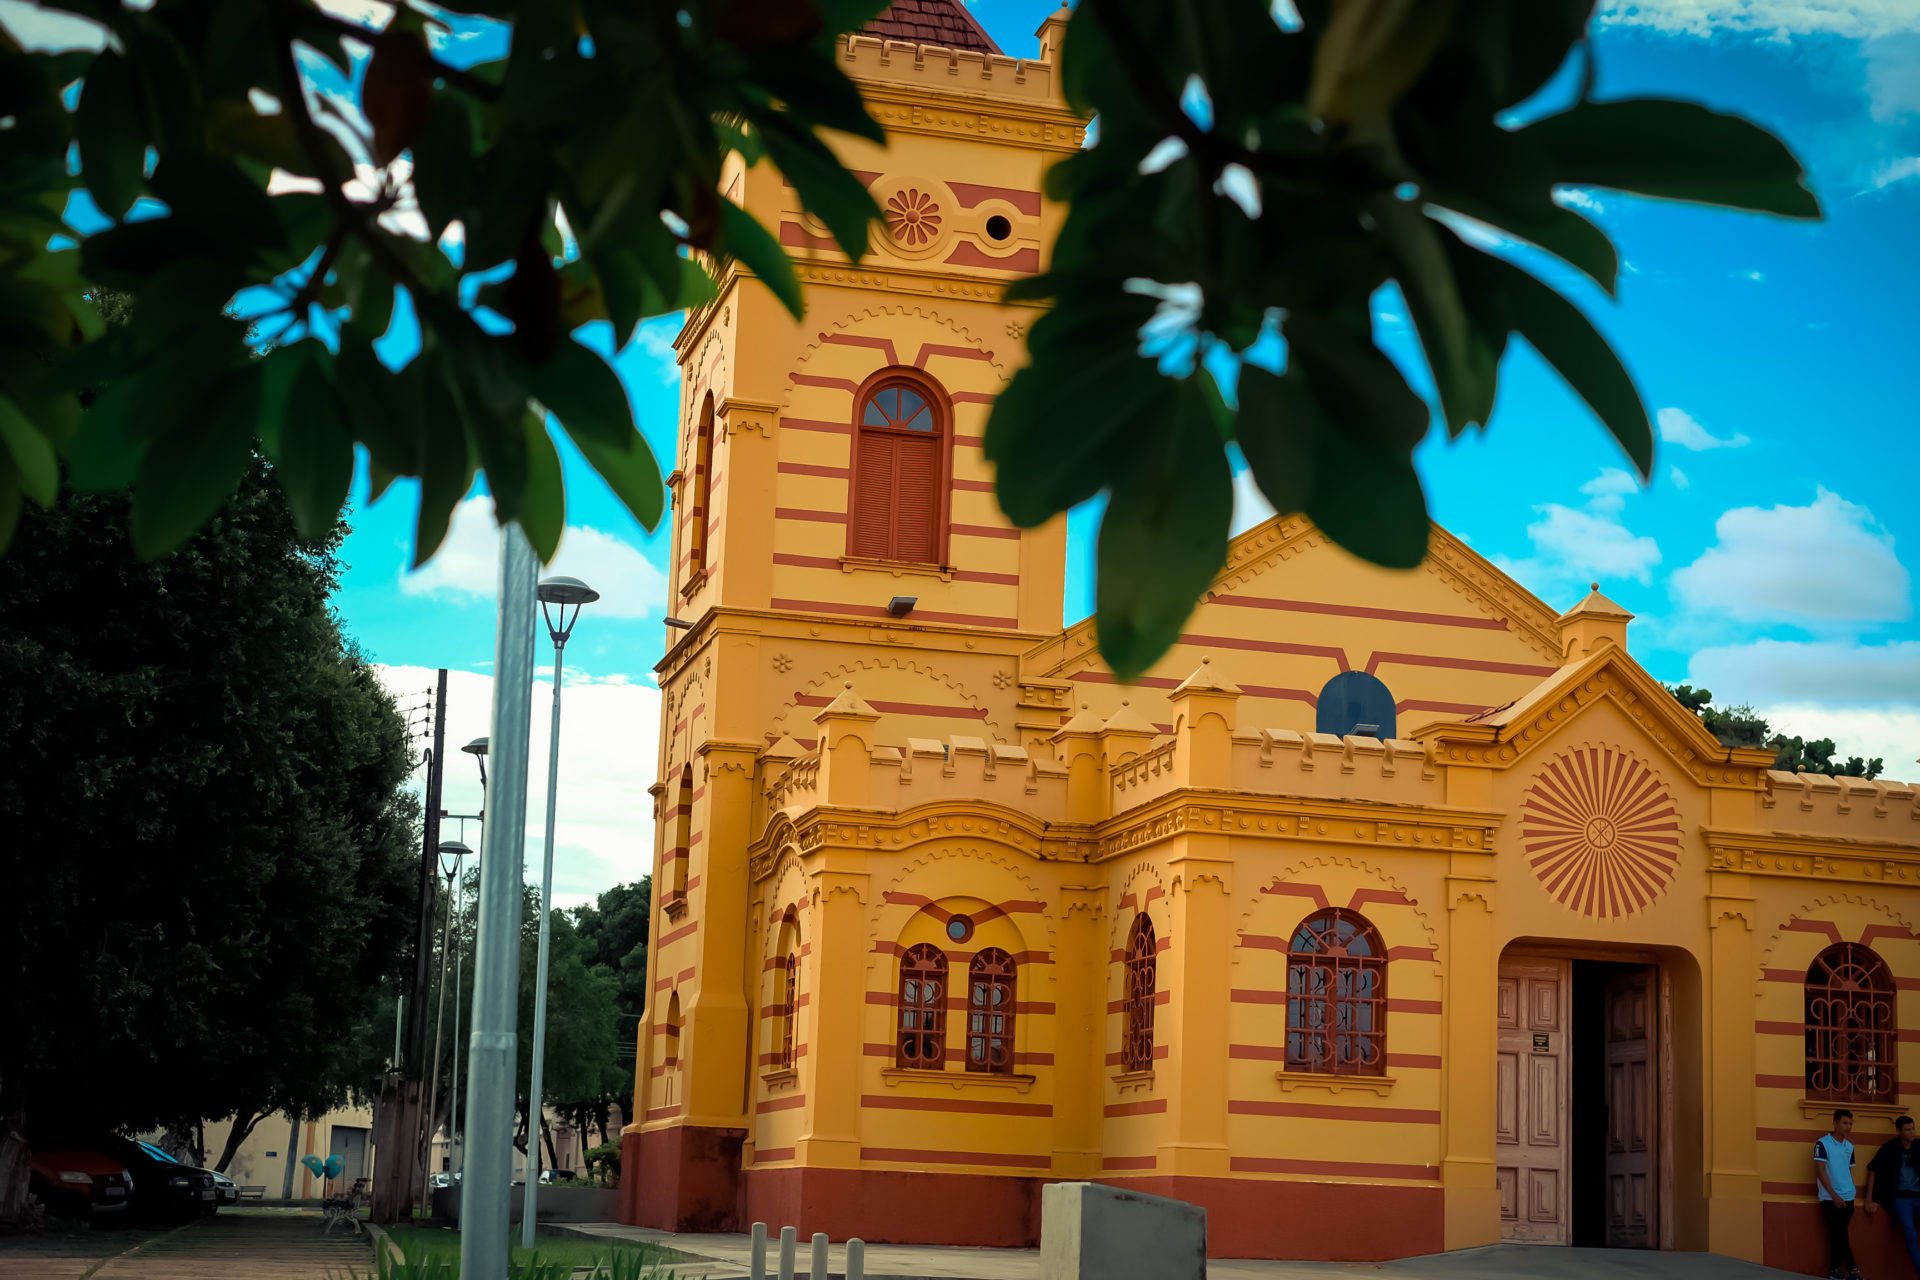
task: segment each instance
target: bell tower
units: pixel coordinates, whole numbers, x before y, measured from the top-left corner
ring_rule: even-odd
[[[741,1230],[750,1172],[779,1158],[753,1149],[750,1106],[768,1066],[760,992],[769,924],[751,905],[771,871],[747,863],[776,809],[767,781],[827,735],[816,720],[838,705],[864,708],[861,733],[883,749],[957,735],[1020,746],[1044,742],[1063,719],[1052,692],[1021,687],[1018,656],[1060,631],[1066,534],[1064,519],[1021,531],[1001,516],[981,446],[992,401],[1019,367],[1038,304],[1005,302],[1005,285],[1040,271],[1063,211],[1042,196],[1047,168],[1081,148],[1086,122],[1068,110],[1056,79],[1065,8],[1040,27],[1037,57],[1007,57],[958,0],[898,0],[838,52],[889,139],[886,147],[837,136],[829,141],[885,214],[864,260],[849,262],[774,168],[729,157],[720,187],[776,234],[794,260],[807,306],[799,321],[745,268],[729,264],[714,301],[689,316],[676,344],[682,376],[667,615],[683,622],[658,670],[664,705],[655,803],[650,1004],[639,1030],[635,1112],[626,1131],[625,1221],[677,1230]],[[858,1164],[859,1140],[825,1110],[803,1140],[816,1158]],[[820,951],[803,934],[792,960],[797,1001],[828,984]],[[785,1035],[804,1046],[830,1039],[828,1001],[813,1000]],[[868,893],[862,877],[809,868],[807,896]],[[782,1067],[804,1091],[819,1056]]]

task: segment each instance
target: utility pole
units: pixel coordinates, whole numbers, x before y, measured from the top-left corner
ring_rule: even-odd
[[[434,706],[433,742],[427,756],[428,769],[424,802],[422,855],[417,902],[415,963],[407,1008],[405,1045],[397,1076],[390,1075],[391,1124],[380,1126],[390,1155],[379,1163],[383,1173],[376,1181],[373,1215],[376,1222],[397,1223],[417,1200],[427,1158],[422,1104],[426,1027],[427,989],[430,982],[434,908],[437,897],[441,797],[444,766],[447,669],[438,669]]]

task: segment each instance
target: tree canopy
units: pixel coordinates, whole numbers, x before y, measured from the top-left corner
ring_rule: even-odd
[[[659,519],[663,487],[617,376],[578,331],[601,319],[623,345],[641,318],[701,304],[736,271],[756,277],[796,314],[803,296],[780,243],[716,185],[726,155],[775,165],[850,258],[863,255],[878,208],[819,135],[885,136],[832,54],[885,0],[474,0],[428,7],[401,0],[383,26],[337,17],[306,0],[48,0],[111,32],[102,53],[27,54],[0,42],[0,372],[0,538],[22,500],[56,501],[63,457],[81,489],[132,487],[132,535],[142,555],[164,554],[209,520],[263,446],[307,531],[332,519],[364,448],[377,493],[398,475],[421,479],[416,558],[431,556],[480,471],[496,509],[550,559],[565,521],[550,415],[646,527]],[[1591,0],[1298,0],[1284,25],[1268,0],[1081,0],[1066,26],[1061,75],[1069,104],[1097,120],[1097,141],[1050,170],[1046,189],[1070,208],[1045,273],[1008,291],[1054,302],[1029,335],[1031,361],[996,401],[985,438],[1005,513],[1028,526],[1105,491],[1096,591],[1100,649],[1116,673],[1132,677],[1165,651],[1226,554],[1232,441],[1277,510],[1307,512],[1334,540],[1378,564],[1411,567],[1425,554],[1429,522],[1411,451],[1435,419],[1454,435],[1489,420],[1508,342],[1523,339],[1565,378],[1646,477],[1654,441],[1635,382],[1578,305],[1519,260],[1615,288],[1619,257],[1607,234],[1554,196],[1581,185],[1796,217],[1819,216],[1797,160],[1770,133],[1692,102],[1592,99]],[[1423,396],[1374,340],[1370,301],[1389,284],[1403,296],[1424,356]],[[109,334],[77,299],[89,283],[128,290],[142,305],[133,326]],[[500,61],[455,67],[432,29],[450,26],[508,49]],[[265,290],[270,355],[255,361],[229,304]],[[114,225],[87,235],[61,212],[81,188]],[[401,310],[418,320],[416,351],[375,350]],[[109,390],[82,413],[73,389],[104,377]]]
[[[1792,772],[1805,772],[1872,779],[1878,777],[1884,768],[1883,758],[1864,759],[1855,755],[1842,761],[1833,760],[1837,747],[1832,738],[1808,739],[1773,732],[1770,725],[1749,703],[1724,708],[1712,706],[1712,691],[1683,684],[1669,688],[1679,702],[1699,716],[1707,729],[1725,746],[1763,748],[1776,751],[1775,769]]]
[[[16,918],[0,935],[0,1084],[9,1118],[24,1111],[31,1126],[77,1123],[143,1129],[238,1115],[245,1124],[272,1110],[321,1113],[375,1078],[388,1033],[377,1012],[407,938],[418,844],[407,726],[364,658],[344,640],[328,606],[346,526],[336,519],[317,542],[302,540],[268,465],[256,459],[213,520],[170,557],[143,562],[129,545],[125,495],[83,494],[23,520],[0,572],[0,812],[0,869]]]

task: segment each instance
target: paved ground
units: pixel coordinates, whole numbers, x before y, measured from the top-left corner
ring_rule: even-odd
[[[372,1275],[373,1250],[367,1235],[350,1236],[337,1229],[329,1238],[322,1235],[324,1220],[319,1212],[300,1210],[232,1208],[169,1232],[110,1231],[54,1237],[0,1239],[0,1280],[342,1280],[351,1274]]]
[[[1209,1280],[1333,1280],[1337,1277],[1362,1276],[1384,1280],[1527,1280],[1547,1276],[1559,1280],[1789,1280],[1792,1274],[1711,1254],[1500,1246],[1383,1263],[1343,1263],[1213,1259],[1208,1262]],[[876,1245],[866,1246],[866,1280],[1040,1280],[1038,1250]],[[546,1224],[547,1229],[601,1238],[659,1243],[701,1264],[701,1274],[715,1278],[747,1275],[750,1261],[750,1237],[743,1235],[679,1235],[618,1224]],[[844,1275],[844,1246],[831,1246],[828,1265],[834,1278]],[[808,1241],[799,1241],[797,1267],[803,1277],[808,1263]],[[777,1240],[769,1244],[769,1266],[777,1266]]]

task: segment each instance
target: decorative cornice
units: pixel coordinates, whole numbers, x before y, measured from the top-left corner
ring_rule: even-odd
[[[1094,848],[1091,829],[1070,824],[1044,822],[1027,813],[978,797],[934,800],[897,813],[816,806],[790,819],[779,817],[748,851],[756,880],[771,863],[778,849],[775,839],[785,840],[787,831],[803,855],[828,847],[904,852],[931,841],[969,838],[995,844],[1041,860],[1084,862],[1090,859]]]
[[[1069,110],[1013,101],[938,99],[927,93],[863,81],[861,87],[873,117],[891,134],[913,134],[1011,143],[1033,149],[1071,154],[1083,149],[1086,123]]]
[[[1920,885],[1920,848],[1909,845],[1794,834],[1777,834],[1704,827],[1701,832],[1708,849],[1708,870],[1713,871],[1819,881]]]
[[[1199,796],[1189,791],[1170,796],[1102,826],[1095,859],[1100,862],[1186,833],[1223,834],[1269,839],[1467,853],[1488,851],[1504,815],[1487,811],[1294,797],[1229,794]]]

